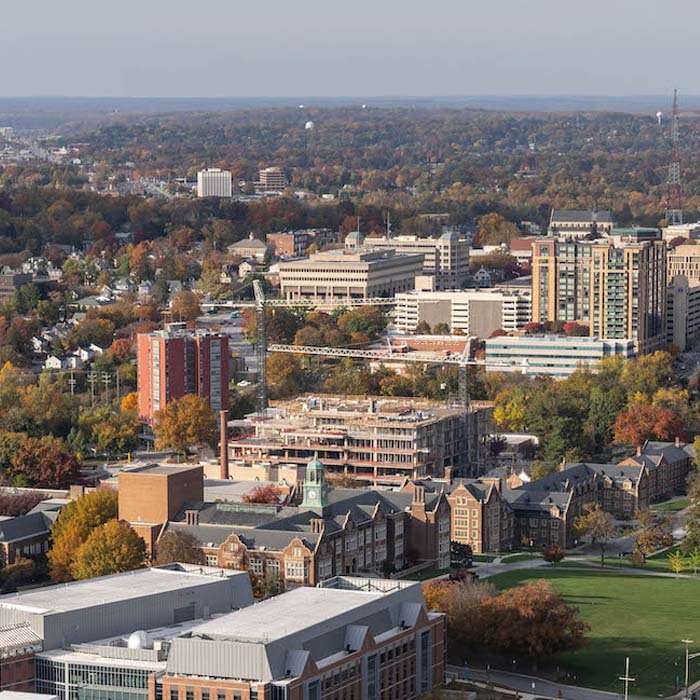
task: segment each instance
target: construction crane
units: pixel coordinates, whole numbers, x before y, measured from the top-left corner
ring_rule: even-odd
[[[330,357],[366,359],[380,361],[396,361],[429,364],[445,364],[458,366],[458,399],[460,406],[468,406],[470,402],[468,387],[468,376],[467,372],[469,366],[487,366],[496,368],[511,369],[517,367],[523,374],[527,373],[528,363],[524,361],[520,363],[488,362],[484,360],[469,359],[471,342],[469,339],[465,345],[464,351],[460,354],[441,355],[425,352],[396,352],[390,347],[386,349],[371,349],[335,348],[320,346],[302,346],[279,344],[272,344],[268,346],[268,352],[279,352]]]
[[[296,306],[298,303],[288,300],[266,300],[260,280],[253,280],[253,290],[255,298],[254,307],[256,311],[256,356],[258,368],[257,397],[257,408],[259,417],[265,417],[268,404],[266,372],[267,356],[269,352],[279,352],[330,357],[365,359],[381,361],[388,360],[427,364],[445,364],[458,366],[458,401],[461,406],[468,406],[470,402],[468,387],[468,366],[484,366],[488,363],[484,360],[470,359],[472,339],[468,339],[461,354],[440,355],[435,353],[421,352],[397,352],[390,346],[380,349],[338,348],[319,346],[303,346],[279,344],[268,345],[265,324],[265,310],[270,306]],[[488,362],[489,367],[508,369],[516,368],[527,374],[527,361],[520,363]],[[394,303],[393,299],[352,300],[353,306],[368,305],[386,305]],[[329,306],[340,307],[349,305],[342,301],[334,302],[306,300],[304,306]],[[250,307],[254,304],[246,303],[239,306]]]
[[[334,308],[350,306],[383,305],[393,304],[395,300],[380,298],[340,300],[334,301],[306,299],[300,300],[266,299],[261,282],[255,278],[253,284],[254,302],[228,302],[216,304],[210,306],[220,306],[224,305],[236,308],[254,308],[256,312],[256,356],[258,371],[257,394],[257,409],[259,417],[264,417],[268,406],[266,371],[268,347],[267,343],[265,311],[268,307],[315,307]]]

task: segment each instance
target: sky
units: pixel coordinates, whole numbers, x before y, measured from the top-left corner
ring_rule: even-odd
[[[697,52],[700,3],[696,0],[385,0],[116,0],[3,0],[0,15],[0,96],[103,96],[126,97],[319,96],[637,95],[666,94],[676,86],[686,94],[700,94]]]

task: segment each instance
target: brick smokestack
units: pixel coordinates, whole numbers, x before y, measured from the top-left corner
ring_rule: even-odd
[[[228,421],[228,410],[220,410],[220,478],[223,480],[229,480],[229,475],[228,441],[227,427]]]

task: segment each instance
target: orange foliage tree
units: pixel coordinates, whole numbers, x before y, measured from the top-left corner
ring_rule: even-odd
[[[614,426],[614,442],[618,444],[635,445],[641,445],[647,440],[670,440],[679,435],[683,427],[680,418],[676,412],[663,406],[645,405],[635,405],[618,414]]]

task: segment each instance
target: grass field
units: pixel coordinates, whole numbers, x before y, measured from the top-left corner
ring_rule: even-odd
[[[623,672],[625,656],[630,656],[632,676],[636,678],[633,693],[650,697],[672,694],[675,690],[675,676],[684,677],[684,647],[680,640],[685,638],[694,639],[700,626],[700,582],[693,580],[637,576],[559,568],[533,571],[514,571],[492,577],[488,580],[502,589],[544,578],[562,592],[568,602],[579,607],[582,617],[590,626],[588,646],[579,651],[560,655],[556,662],[577,675],[577,683],[614,692],[621,690],[618,678]],[[691,678],[700,679],[700,660],[691,663]]]
[[[677,498],[668,501],[652,505],[651,510],[662,512],[677,512],[683,510],[688,507],[690,503],[688,498]]]

